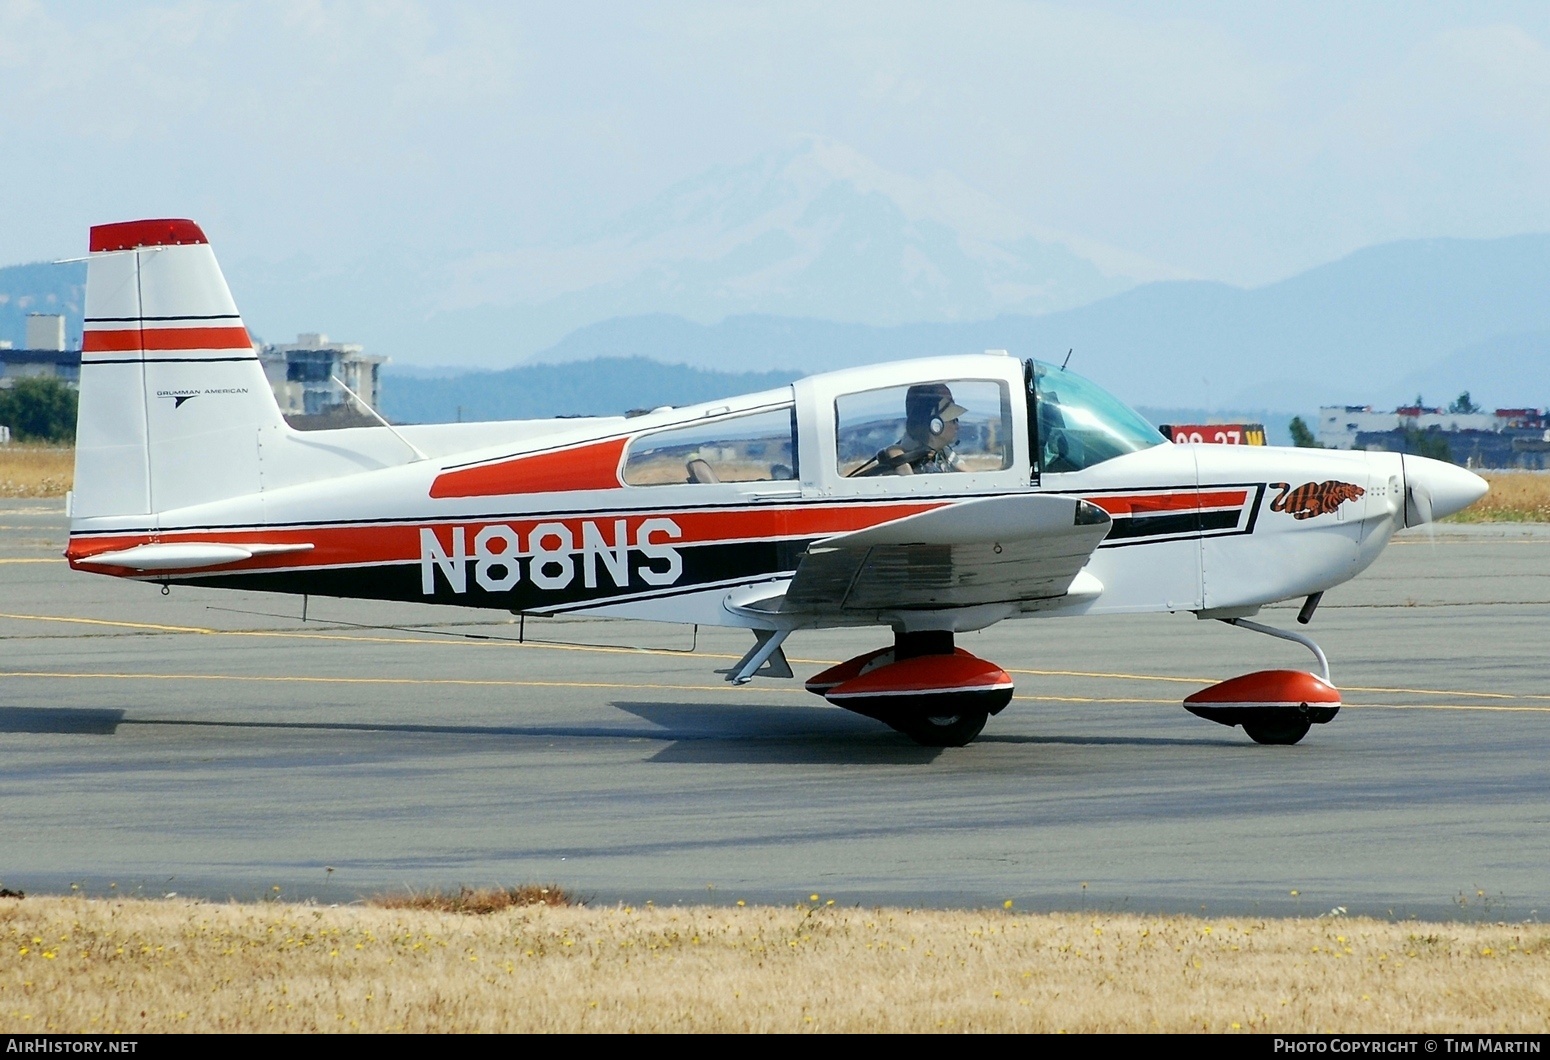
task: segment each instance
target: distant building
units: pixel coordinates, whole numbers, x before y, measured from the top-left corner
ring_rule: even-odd
[[[1382,413],[1369,406],[1321,407],[1317,441],[1326,448],[1415,453],[1443,457],[1465,467],[1550,469],[1550,419],[1545,410],[1530,408],[1502,408],[1493,412],[1453,413],[1440,408],[1408,406]]]
[[[353,402],[332,380],[337,378],[374,408],[378,405],[380,368],[387,358],[365,355],[360,344],[333,342],[323,333],[301,333],[295,343],[264,345],[259,350],[260,360],[283,414],[289,417],[334,415],[353,412]]]
[[[31,350],[62,351],[66,350],[65,333],[65,316],[58,314],[29,313],[26,319],[26,347]]]
[[[10,342],[0,343],[0,388],[10,388],[18,378],[55,378],[73,387],[79,384],[80,351],[67,350],[65,343],[65,319],[63,315],[34,313],[26,318],[26,342],[23,348],[13,348]]]
[[[1376,411],[1370,406],[1321,407],[1317,439],[1324,448],[1343,449],[1358,449],[1357,434],[1386,432],[1405,428],[1424,431],[1435,429],[1445,431],[1494,431],[1503,426],[1502,412],[1535,410],[1499,410],[1495,413],[1451,413],[1439,408],[1403,407],[1387,412]]]
[[[78,387],[81,356],[80,351],[43,349],[17,349],[0,347],[0,388],[10,388],[18,378],[54,378],[73,388]]]
[[[304,428],[363,425],[377,422],[361,411],[333,381],[336,377],[374,408],[379,402],[380,368],[387,358],[366,355],[358,344],[332,342],[322,333],[303,333],[294,344],[265,345],[257,348],[260,361],[283,415],[296,426]],[[13,386],[16,379],[32,377],[54,378],[75,389],[79,385],[81,351],[64,349],[63,317],[45,314],[31,314],[27,321],[28,348],[14,349],[0,342],[0,390]]]

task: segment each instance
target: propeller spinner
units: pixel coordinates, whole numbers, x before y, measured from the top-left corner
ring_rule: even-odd
[[[1474,473],[1451,463],[1405,454],[1402,458],[1406,487],[1405,496],[1404,527],[1412,527],[1434,522],[1463,509],[1483,497],[1489,488],[1485,480]]]

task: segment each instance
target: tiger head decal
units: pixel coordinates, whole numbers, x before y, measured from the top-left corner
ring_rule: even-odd
[[[1280,491],[1270,504],[1272,511],[1288,513],[1299,521],[1335,512],[1344,502],[1358,499],[1366,493],[1365,489],[1351,483],[1333,480],[1325,482],[1310,482],[1292,489],[1288,483],[1271,483],[1269,487]]]

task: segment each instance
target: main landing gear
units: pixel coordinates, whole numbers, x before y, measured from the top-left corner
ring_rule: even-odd
[[[1014,688],[1012,678],[998,666],[955,646],[951,631],[896,632],[894,646],[863,654],[819,673],[806,683],[806,688],[833,704],[885,723],[925,747],[962,747],[979,735],[991,715],[999,713],[1010,702]]]
[[[1223,620],[1231,625],[1302,644],[1315,654],[1322,676],[1295,670],[1265,670],[1226,680],[1185,698],[1184,707],[1195,715],[1228,726],[1241,725],[1248,736],[1258,744],[1289,745],[1298,743],[1314,724],[1325,724],[1335,717],[1341,705],[1340,693],[1331,683],[1327,657],[1310,637],[1239,618]],[[1312,606],[1305,606],[1302,614],[1311,617]]]

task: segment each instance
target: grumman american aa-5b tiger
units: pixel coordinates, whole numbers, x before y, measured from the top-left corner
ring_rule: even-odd
[[[1325,591],[1366,569],[1396,531],[1461,510],[1487,491],[1479,476],[1446,463],[1398,454],[1170,443],[1131,409],[1076,373],[1002,355],[940,357],[837,371],[761,393],[638,416],[294,431],[284,421],[203,231],[189,220],[143,220],[91,229],[75,482],[67,556],[74,569],[154,582],[483,607],[534,615],[576,614],[733,626],[751,630],[754,645],[726,674],[731,682],[792,675],[781,648],[792,631],[841,626],[888,626],[893,642],[809,678],[808,689],[929,745],[965,745],[1012,699],[1013,681],[1003,669],[956,646],[954,635],[1018,618],[1186,611],[1305,644],[1318,671],[1268,670],[1237,677],[1189,696],[1186,708],[1265,743],[1294,743],[1340,705],[1323,653],[1306,635],[1250,621],[1263,604],[1302,599],[1305,623]]]

